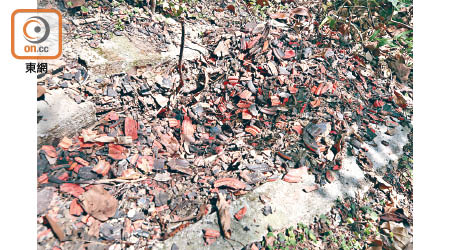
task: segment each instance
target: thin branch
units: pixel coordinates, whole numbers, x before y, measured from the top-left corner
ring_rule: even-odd
[[[392,19],[389,21],[399,25],[404,26],[404,27],[409,29],[413,29],[414,28],[406,24],[396,21]]]
[[[178,94],[181,89],[184,85],[182,67],[182,61],[184,48],[185,38],[185,32],[184,21],[185,20],[181,19],[182,32],[181,39],[181,43],[179,59],[178,64],[178,70],[180,77],[180,83],[176,89],[176,94]]]

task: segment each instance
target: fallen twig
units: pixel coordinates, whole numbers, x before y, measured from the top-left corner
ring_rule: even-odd
[[[406,24],[396,21],[392,19],[389,21],[399,25],[404,26],[404,27],[409,29],[413,29],[414,28]]]
[[[185,20],[181,19],[182,30],[181,41],[180,52],[178,64],[178,70],[180,77],[180,83],[176,89],[176,94],[178,94],[181,89],[184,85],[182,67],[182,61],[184,48],[185,38],[185,32],[184,21]]]
[[[72,181],[57,181],[54,179],[49,178],[49,182],[51,182],[59,184],[65,183],[82,184],[87,184],[91,185],[100,184],[104,184],[123,183],[132,183],[146,180],[149,177],[142,177],[138,179],[118,179],[120,178],[112,179],[105,179],[86,181],[78,181],[80,180]]]

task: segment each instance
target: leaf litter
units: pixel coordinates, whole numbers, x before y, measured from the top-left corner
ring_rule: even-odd
[[[300,182],[308,174],[315,175],[317,184],[304,188],[304,192],[313,192],[329,182],[337,181],[335,174],[341,169],[343,156],[349,152],[358,158],[363,169],[370,171],[371,164],[365,156],[365,143],[370,143],[374,135],[373,129],[378,125],[403,124],[411,119],[412,91],[410,87],[411,70],[406,65],[405,59],[398,56],[388,65],[400,82],[388,83],[387,78],[375,75],[365,56],[357,55],[332,36],[348,36],[347,30],[337,34],[327,24],[319,28],[320,40],[316,36],[318,24],[315,6],[291,6],[290,11],[282,11],[271,15],[269,22],[244,20],[241,26],[229,25],[228,21],[236,14],[246,12],[245,8],[227,7],[228,12],[213,11],[216,26],[209,26],[200,39],[210,53],[198,59],[184,62],[185,83],[176,98],[168,91],[178,84],[179,74],[166,64],[150,74],[148,66],[140,66],[127,73],[92,77],[80,85],[74,75],[83,75],[86,69],[81,62],[69,62],[49,75],[69,82],[80,95],[73,97],[83,101],[95,102],[98,121],[94,126],[70,137],[61,138],[52,145],[45,145],[37,152],[44,157],[38,163],[40,187],[57,186],[63,197],[72,197],[66,206],[81,226],[80,238],[86,237],[148,241],[162,239],[164,235],[172,235],[185,227],[187,223],[172,232],[168,227],[172,221],[204,213],[200,204],[211,204],[212,200],[219,198],[217,205],[224,235],[229,238],[231,218],[224,192],[233,200],[267,181],[281,178],[287,182]],[[154,19],[146,22],[141,30],[128,31],[152,36],[161,31],[167,39],[174,39],[167,33],[179,29]],[[119,236],[106,237],[101,226],[108,222],[115,228],[122,228],[130,219],[134,224],[126,238]],[[79,17],[71,16],[74,22],[67,26],[81,34],[96,23],[87,22],[83,25],[77,25]],[[44,95],[47,89],[62,88],[56,83],[46,80],[38,88],[38,97]],[[405,220],[404,215],[390,211],[383,218],[389,221]],[[204,238],[214,239],[220,236],[207,229]],[[243,207],[234,217],[238,220],[244,216],[247,208]],[[91,229],[86,228],[85,216],[92,216]],[[88,45],[94,45],[100,36],[93,34]],[[383,184],[378,185],[389,194],[392,189]],[[377,50],[385,54],[385,48],[371,48],[370,53]],[[116,11],[105,4],[100,9]],[[163,198],[158,195],[162,189],[166,192]],[[97,184],[105,185],[108,191]],[[153,82],[151,74],[156,75]]]

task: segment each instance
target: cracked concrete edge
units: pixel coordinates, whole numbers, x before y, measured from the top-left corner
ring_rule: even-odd
[[[267,229],[269,225],[275,230],[280,230],[287,227],[294,226],[298,223],[311,224],[315,216],[327,213],[332,207],[336,198],[342,198],[346,196],[355,196],[356,192],[364,192],[368,190],[369,184],[365,179],[363,173],[357,165],[355,157],[350,157],[343,163],[344,167],[337,175],[337,180],[334,182],[309,193],[304,193],[303,188],[314,184],[314,175],[308,175],[301,183],[288,183],[281,180],[270,182],[264,184],[237,200],[231,203],[230,210],[232,216],[244,206],[247,206],[247,213],[241,221],[238,221],[233,218],[231,223],[232,235],[231,240],[227,240],[221,237],[215,242],[208,246],[204,245],[203,236],[203,229],[209,228],[219,230],[217,215],[216,213],[210,214],[200,221],[190,226],[186,229],[180,232],[174,237],[156,246],[156,249],[169,249],[174,242],[181,249],[228,249],[232,247],[240,249],[249,243],[262,240],[264,235],[268,233]],[[270,201],[268,204],[272,207],[273,213],[267,216],[263,215],[262,210],[265,205],[259,201],[260,194],[269,197]]]
[[[388,127],[384,126],[379,126],[376,132],[377,137],[374,138],[373,142],[376,146],[375,147],[371,146],[368,147],[367,157],[372,161],[374,170],[380,175],[384,175],[390,167],[394,163],[398,162],[399,158],[403,153],[403,146],[409,141],[407,136],[411,130],[407,127],[403,126],[399,126],[395,127],[394,135],[390,136],[386,134]],[[381,141],[385,141],[389,143],[388,146],[383,145]]]
[[[43,116],[37,126],[37,134],[38,148],[45,144],[52,144],[53,140],[57,139],[59,140],[66,136],[71,136],[82,129],[91,125],[96,121],[95,106],[92,102],[85,102],[78,104],[64,93],[62,89],[48,91],[46,98],[47,103],[41,101],[37,103],[38,112],[38,116]]]
[[[315,216],[329,212],[338,198],[351,197],[367,192],[371,184],[365,177],[364,173],[358,165],[354,156],[343,159],[342,169],[336,173],[336,180],[310,193],[304,193],[303,188],[314,184],[314,176],[308,175],[301,183],[288,183],[281,180],[265,183],[249,193],[231,203],[230,208],[231,215],[233,215],[243,207],[247,206],[247,212],[242,221],[237,221],[233,216],[231,225],[232,233],[231,241],[220,237],[210,245],[205,245],[202,230],[207,228],[219,230],[218,219],[215,212],[206,216],[201,220],[178,233],[173,238],[155,244],[154,249],[170,249],[174,243],[181,249],[226,249],[235,248],[240,249],[252,242],[261,241],[268,232],[267,228],[269,224],[275,230],[279,230],[293,226],[300,222],[308,225],[312,223]],[[403,146],[407,143],[407,136],[409,129],[399,126],[394,136],[385,137],[386,127],[380,127],[377,133],[378,137],[375,141],[377,148],[369,146],[368,158],[376,162],[382,157],[387,157],[391,160],[395,160],[394,156],[387,154],[374,154],[383,140],[389,141],[391,147],[397,147],[396,154],[401,154]],[[261,193],[269,198],[273,213],[267,216],[263,215],[262,210],[264,206],[259,200]],[[379,169],[387,166],[383,161],[376,163]],[[381,152],[389,152],[385,150]]]

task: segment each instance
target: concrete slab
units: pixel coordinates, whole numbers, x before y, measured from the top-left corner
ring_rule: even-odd
[[[152,48],[153,43],[147,40],[150,38],[143,36],[134,36],[129,34],[126,36],[119,36],[111,35],[111,40],[105,40],[99,44],[97,48],[92,48],[86,44],[89,43],[83,38],[66,41],[63,53],[65,57],[73,59],[81,58],[86,61],[90,74],[99,75],[108,75],[125,72],[135,66],[156,66],[167,61],[174,60],[178,60],[181,40],[181,31],[172,36],[173,40],[170,44],[165,44],[166,47],[164,52],[156,52],[157,48]],[[186,35],[185,44],[183,55],[183,60],[194,60],[203,55],[207,56],[208,52],[205,47],[198,45],[201,41],[196,35],[207,28],[200,26],[190,30],[190,35]],[[178,23],[173,30],[178,31]]]
[[[400,126],[395,127],[395,131],[392,136],[385,134],[389,127],[383,126],[379,126],[376,133],[378,137],[375,137],[373,141],[376,145],[376,147],[369,146],[366,154],[371,161],[372,161],[374,170],[380,175],[384,175],[391,165],[390,162],[397,162],[399,158],[403,153],[403,147],[408,141],[407,135],[410,133],[410,129],[406,127]],[[383,145],[381,141],[385,141],[390,144],[387,146]]]
[[[66,95],[62,89],[58,89],[49,91],[49,94],[46,94],[46,99],[47,103],[43,101],[38,101],[37,106],[37,110],[38,122],[37,126],[38,148],[44,144],[51,144],[54,139],[61,139],[65,136],[70,136],[84,128],[92,124],[96,121],[95,110],[95,105],[90,102],[86,102],[78,104],[72,99]]]
[[[219,230],[217,213],[210,214],[198,222],[181,231],[172,238],[155,245],[155,249],[170,249],[174,243],[181,249],[228,249],[235,248],[240,249],[249,243],[262,240],[268,232],[267,228],[270,224],[275,231],[295,225],[300,222],[304,224],[311,224],[315,216],[327,213],[333,206],[337,198],[354,197],[356,193],[365,193],[371,184],[365,177],[363,172],[356,162],[356,157],[351,156],[344,159],[342,169],[336,173],[336,180],[332,183],[326,185],[313,192],[307,193],[302,189],[314,184],[314,176],[308,175],[301,183],[288,183],[281,180],[266,183],[230,204],[230,211],[232,215],[244,206],[247,206],[247,213],[241,221],[236,221],[233,217],[231,222],[232,240],[227,240],[222,237],[209,246],[205,246],[202,230],[208,228]],[[368,156],[379,169],[386,167],[386,162],[397,157],[402,153],[401,149],[407,141],[408,128],[398,127],[394,136],[383,135],[387,127],[381,127],[375,142],[379,146],[375,147],[369,146]],[[265,205],[259,199],[261,194],[271,199],[268,203],[274,212],[265,217],[262,210]],[[381,140],[389,142],[389,147],[382,145]]]

